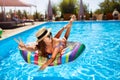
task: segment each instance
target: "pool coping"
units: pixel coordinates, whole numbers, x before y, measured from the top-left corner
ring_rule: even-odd
[[[29,25],[17,28],[13,29],[7,29],[3,30],[3,33],[1,39],[0,37],[0,41],[1,41],[8,38],[18,34],[25,31],[33,28],[37,26],[48,22],[35,22],[35,25]]]

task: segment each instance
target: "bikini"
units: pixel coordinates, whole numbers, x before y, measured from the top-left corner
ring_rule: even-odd
[[[65,47],[65,45],[61,40],[60,43],[56,46],[53,48],[59,48],[61,46]]]
[[[60,43],[56,46],[53,48],[60,48],[60,46],[66,47],[65,46],[65,45],[61,40]],[[47,58],[50,59],[52,55],[52,54],[49,53]]]

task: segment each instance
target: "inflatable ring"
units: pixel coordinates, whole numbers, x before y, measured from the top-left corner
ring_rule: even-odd
[[[79,57],[82,52],[84,51],[85,47],[85,45],[80,43],[72,42],[68,42],[67,45],[67,49],[66,47],[65,51],[63,55],[58,54],[56,57],[56,59],[48,66],[53,66],[62,64],[70,62],[74,60]],[[35,64],[40,66],[45,63],[48,59],[49,58],[38,56],[38,52],[37,51],[33,52],[28,51],[24,50],[20,50],[21,55],[26,62],[31,64]]]

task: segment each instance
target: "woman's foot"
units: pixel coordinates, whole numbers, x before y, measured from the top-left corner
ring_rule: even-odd
[[[71,23],[76,20],[76,16],[74,15],[72,15],[70,20],[70,24]]]

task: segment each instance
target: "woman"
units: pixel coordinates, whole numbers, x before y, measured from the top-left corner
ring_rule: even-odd
[[[56,56],[58,53],[63,54],[64,50],[65,46],[66,48],[66,43],[69,36],[72,24],[72,23],[75,19],[76,18],[75,15],[73,15],[70,20],[68,24],[60,30],[58,32],[54,37],[52,37],[52,33],[49,31],[51,31],[50,27],[49,29],[44,28],[44,27],[39,30],[36,34],[37,40],[37,44],[32,46],[27,46],[21,41],[23,40],[15,40],[18,42],[19,46],[20,49],[24,50],[35,51],[37,50],[40,57],[41,56],[49,58],[49,60],[40,67],[40,70],[43,70],[44,69],[55,60]],[[59,39],[62,33],[66,28],[66,32],[63,38],[61,39]],[[49,57],[49,55],[51,55],[50,59]]]

